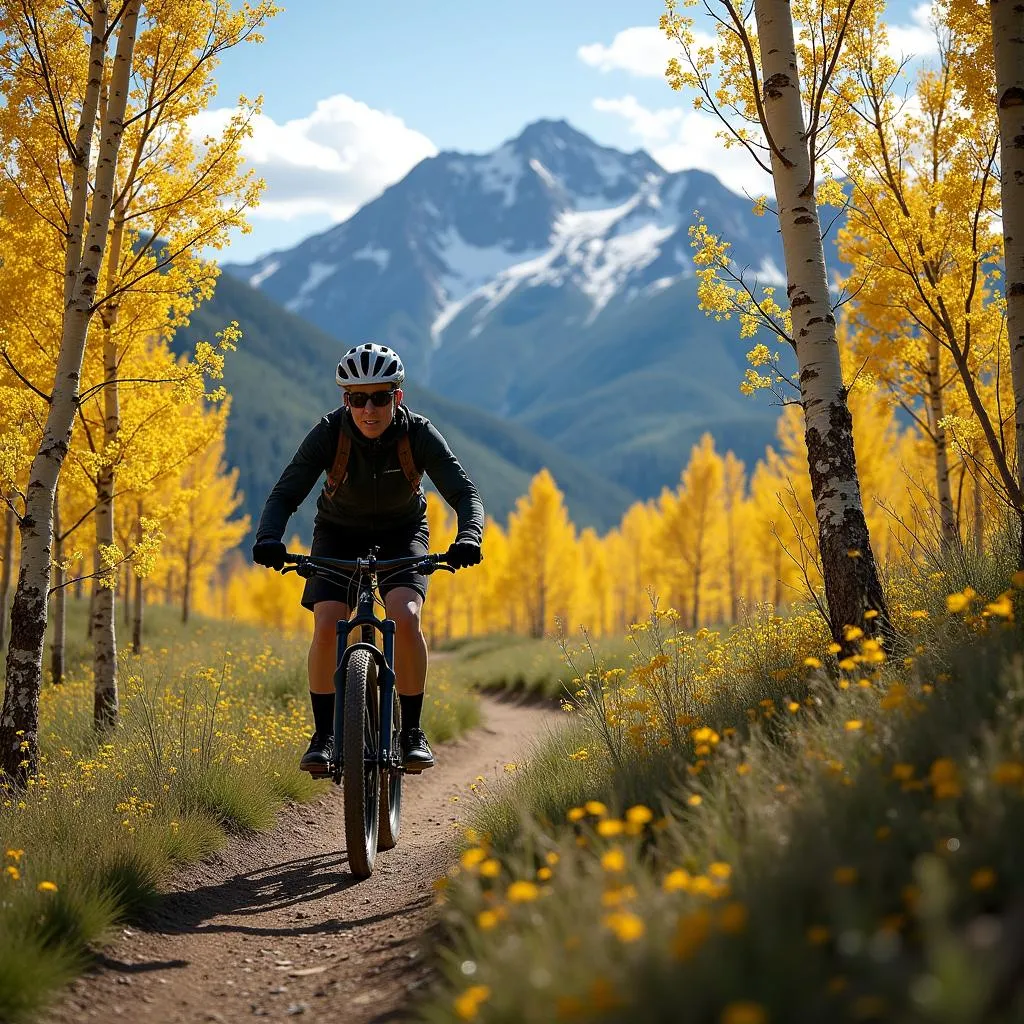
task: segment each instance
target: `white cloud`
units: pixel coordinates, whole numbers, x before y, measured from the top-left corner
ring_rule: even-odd
[[[609,47],[599,42],[581,46],[576,53],[583,62],[604,72],[615,70],[625,70],[634,75],[645,77],[662,77],[669,59],[680,54],[679,46],[667,38],[661,30],[655,27],[631,27],[617,33]]]
[[[287,221],[315,214],[334,222],[343,220],[389,185],[401,179],[417,162],[438,152],[428,137],[408,127],[400,117],[375,109],[346,95],[338,94],[319,101],[311,114],[279,124],[263,114],[255,120],[253,137],[244,144],[245,161],[268,182],[260,206],[249,214],[253,218]],[[232,115],[229,109],[204,110],[193,121],[196,136],[218,132]]]
[[[678,107],[655,109],[645,108],[632,94],[616,99],[595,98],[593,105],[596,110],[622,117],[627,122],[629,132],[639,138],[643,147],[667,170],[699,169],[713,174],[728,188],[740,194],[757,195],[766,192],[772,194],[772,181],[743,149],[735,148],[726,150],[724,142],[715,135],[721,127],[719,120],[695,110]]]
[[[932,25],[932,7],[930,3],[917,5],[910,13],[913,24],[909,25],[888,24],[889,52],[892,57],[898,60],[931,55],[937,53],[937,43],[934,29]]]

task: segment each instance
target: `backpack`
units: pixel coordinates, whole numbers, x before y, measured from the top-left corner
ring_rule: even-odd
[[[351,438],[342,426],[339,430],[338,443],[333,463],[327,475],[326,494],[332,497],[340,484],[345,481],[351,448]],[[401,466],[414,494],[419,490],[423,475],[418,471],[413,458],[408,432],[401,434],[397,442],[398,455]]]

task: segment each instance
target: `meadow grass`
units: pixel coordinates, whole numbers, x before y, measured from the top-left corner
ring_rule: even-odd
[[[146,643],[140,656],[122,653],[119,670],[121,705],[117,728],[97,735],[92,726],[93,693],[85,605],[70,601],[67,632],[69,669],[63,686],[45,685],[41,698],[41,768],[25,790],[0,787],[0,1021],[30,1021],[62,985],[87,965],[91,950],[117,922],[133,918],[151,904],[175,865],[208,856],[231,837],[270,828],[283,801],[311,799],[327,785],[298,770],[297,762],[312,730],[305,665],[308,639],[252,626],[196,618],[184,626],[173,609],[148,609]],[[440,741],[477,722],[477,698],[446,680],[431,685],[424,709],[424,727]]]
[[[419,1011],[424,1021],[688,1021],[720,1024],[840,1021],[1020,1021],[1024,1016],[1020,979],[1024,928],[1024,865],[1017,854],[1024,829],[1024,659],[1021,653],[1021,593],[1008,588],[1009,570],[990,559],[957,575],[938,568],[889,580],[889,602],[901,640],[897,655],[851,633],[858,655],[838,662],[820,621],[808,612],[783,619],[767,612],[726,632],[686,633],[665,613],[633,630],[634,659],[625,674],[599,667],[578,677],[572,729],[536,748],[502,786],[477,802],[458,866],[442,888],[448,951],[442,956],[444,981]]]
[[[481,637],[466,638],[450,641],[441,648],[454,656],[450,661],[439,661],[437,665],[444,665],[446,675],[456,685],[476,688],[483,692],[499,692],[529,696],[558,701],[570,693],[576,672],[567,661],[559,644],[550,637],[531,638],[507,634],[495,634]],[[627,641],[619,636],[592,640],[587,656],[596,656],[608,668],[625,666],[628,662],[629,648]],[[579,654],[583,653],[581,643],[573,645]]]

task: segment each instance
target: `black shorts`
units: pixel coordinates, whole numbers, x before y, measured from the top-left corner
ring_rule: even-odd
[[[384,531],[351,531],[319,524],[315,525],[310,554],[342,559],[354,559],[365,556],[371,546],[378,546],[377,558],[384,559],[427,554],[429,550],[428,520],[424,519],[412,526]],[[311,610],[316,603],[327,600],[340,601],[353,608],[358,589],[358,582],[352,575],[347,586],[319,577],[306,579],[301,604]],[[427,588],[427,576],[407,569],[377,575],[381,597],[397,587],[409,587],[425,599]]]

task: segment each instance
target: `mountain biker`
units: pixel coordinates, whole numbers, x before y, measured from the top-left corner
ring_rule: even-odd
[[[252,554],[254,562],[280,571],[286,550],[282,540],[288,520],[324,473],[328,475],[318,499],[310,554],[343,559],[359,558],[375,545],[381,560],[428,553],[427,504],[418,477],[424,471],[457,515],[457,534],[446,555],[455,569],[480,563],[485,511],[476,488],[437,429],[425,418],[402,405],[405,368],[396,351],[372,341],[349,349],[337,365],[336,381],[342,390],[342,405],[322,418],[309,432],[268,496],[258,526]],[[427,648],[420,624],[428,578],[409,569],[380,576],[379,587],[388,617],[396,621],[395,668],[401,711],[401,752],[405,769],[416,772],[434,766],[434,757],[420,723],[427,668]],[[354,578],[348,588],[317,576],[306,581],[301,603],[314,613],[313,635],[307,662],[314,732],[299,767],[315,775],[326,775],[332,758],[338,620],[348,618],[357,588]]]

